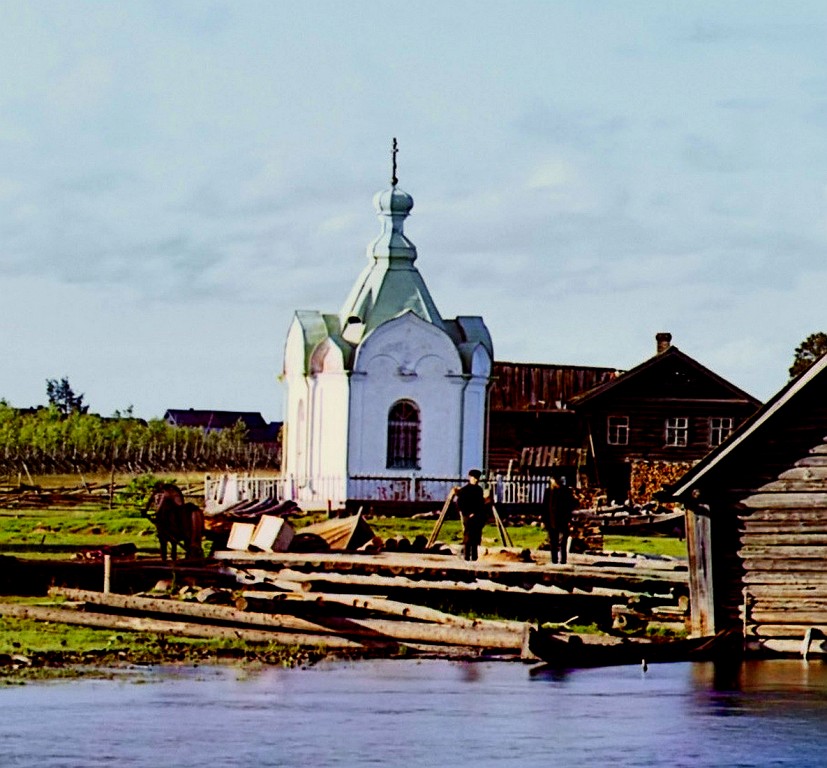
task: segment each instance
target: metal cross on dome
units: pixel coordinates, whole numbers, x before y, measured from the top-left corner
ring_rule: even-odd
[[[398,145],[397,140],[394,136],[393,140],[392,151],[392,175],[391,182],[392,186],[396,186],[398,182],[397,173],[397,163]]]

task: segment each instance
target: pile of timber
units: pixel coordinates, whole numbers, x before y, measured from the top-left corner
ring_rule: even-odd
[[[388,553],[369,555],[342,552],[319,554],[260,552],[223,552],[213,564],[192,565],[113,561],[110,582],[119,595],[74,589],[52,589],[52,594],[72,601],[70,606],[3,605],[0,612],[39,620],[194,637],[236,638],[249,643],[275,643],[364,654],[390,654],[402,647],[429,655],[476,657],[482,654],[516,656],[524,647],[528,623],[565,623],[576,616],[581,624],[595,623],[608,630],[622,612],[638,621],[647,611],[651,620],[684,621],[689,602],[686,564],[676,561],[629,557],[572,555],[564,567],[524,560],[524,552],[503,549],[486,553],[481,560],[470,564],[453,556]],[[202,603],[151,595],[128,595],[153,576],[191,584],[190,596],[199,584]],[[30,563],[51,570],[50,581],[68,584],[83,577],[101,583],[100,564],[63,563],[84,568],[84,574],[55,576],[54,564]],[[472,620],[456,614],[467,610],[496,613],[505,620],[492,621]],[[8,557],[14,583],[21,584],[22,563]]]
[[[403,647],[412,652],[430,655],[484,654],[518,655],[527,641],[527,627],[524,623],[470,619],[416,605],[361,595],[330,595],[249,591],[237,595],[224,591],[235,600],[234,605],[222,605],[159,597],[118,594],[52,587],[49,595],[71,601],[70,605],[51,606],[0,604],[0,615],[125,631],[146,632],[188,637],[234,639],[252,643],[276,643],[289,646],[310,647],[361,654],[392,653]],[[217,590],[209,590],[213,600]]]
[[[317,553],[341,551],[349,551],[373,554],[381,552],[407,552],[451,555],[452,551],[446,544],[439,542],[431,544],[426,536],[420,535],[411,540],[403,536],[390,537],[384,540],[378,537],[360,512],[348,517],[337,517],[303,527],[296,532],[282,514],[274,507],[272,514],[258,513],[245,520],[232,519],[229,524],[228,535],[223,539],[213,536],[214,541],[229,550],[244,552],[248,551]],[[216,525],[208,515],[205,519],[208,525]],[[293,504],[288,510],[296,507],[292,501],[281,504]]]
[[[663,609],[666,614],[685,613],[688,605],[688,577],[685,562],[634,557],[571,555],[567,565],[551,566],[546,562],[538,563],[520,551],[503,548],[487,552],[481,560],[470,563],[451,556],[386,552],[368,556],[355,553],[304,554],[215,552],[215,556],[225,567],[226,573],[234,575],[241,587],[276,590],[288,593],[341,593],[386,596],[402,602],[448,606],[455,610],[488,612],[512,619],[558,622],[577,614],[583,623],[596,623],[607,630],[611,628],[613,605],[635,605]]]

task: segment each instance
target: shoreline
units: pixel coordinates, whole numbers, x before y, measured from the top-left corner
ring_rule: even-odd
[[[15,654],[0,654],[0,687],[61,680],[106,680],[128,675],[152,671],[189,671],[214,668],[253,671],[276,667],[305,669],[326,662],[356,662],[377,660],[417,662],[427,661],[519,663],[526,664],[526,660],[513,655],[475,653],[469,650],[453,653],[429,654],[407,654],[404,649],[397,653],[351,653],[333,652],[318,648],[300,648],[276,647],[267,649],[243,648],[230,648],[217,650],[177,648],[169,648],[161,654],[150,649],[137,653],[117,650],[63,651],[43,651]],[[169,646],[184,646],[190,643],[169,641]]]

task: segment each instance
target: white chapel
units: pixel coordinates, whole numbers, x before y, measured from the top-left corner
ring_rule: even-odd
[[[368,262],[337,315],[310,310],[297,310],[288,332],[284,357],[284,380],[287,386],[282,474],[293,481],[298,492],[319,493],[321,484],[338,486],[326,490],[339,498],[374,498],[392,478],[462,478],[469,468],[482,467],[484,461],[487,394],[493,359],[492,339],[481,317],[468,315],[446,320],[441,316],[415,263],[418,251],[402,230],[413,205],[412,197],[397,187],[395,162],[391,188],[376,194],[373,201],[381,223],[380,235],[367,247]],[[365,486],[374,483],[373,493]]]

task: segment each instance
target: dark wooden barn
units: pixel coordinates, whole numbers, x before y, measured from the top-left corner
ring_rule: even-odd
[[[671,498],[686,506],[693,632],[707,635],[726,628],[742,629],[748,650],[787,653],[827,653],[827,466],[827,356],[776,395],[733,436],[694,467],[671,488]]]
[[[546,473],[551,466],[560,465],[574,469],[585,463],[586,455],[583,427],[577,416],[567,405],[574,396],[607,381],[618,373],[615,369],[592,367],[526,363],[494,362],[489,400],[488,467],[495,472]]]
[[[640,503],[648,501],[664,482],[671,483],[693,464],[719,445],[742,423],[760,407],[759,401],[713,372],[671,344],[671,334],[657,334],[656,355],[634,368],[570,399],[569,406],[581,418],[592,462],[591,469],[594,483],[605,490],[610,500]]]

